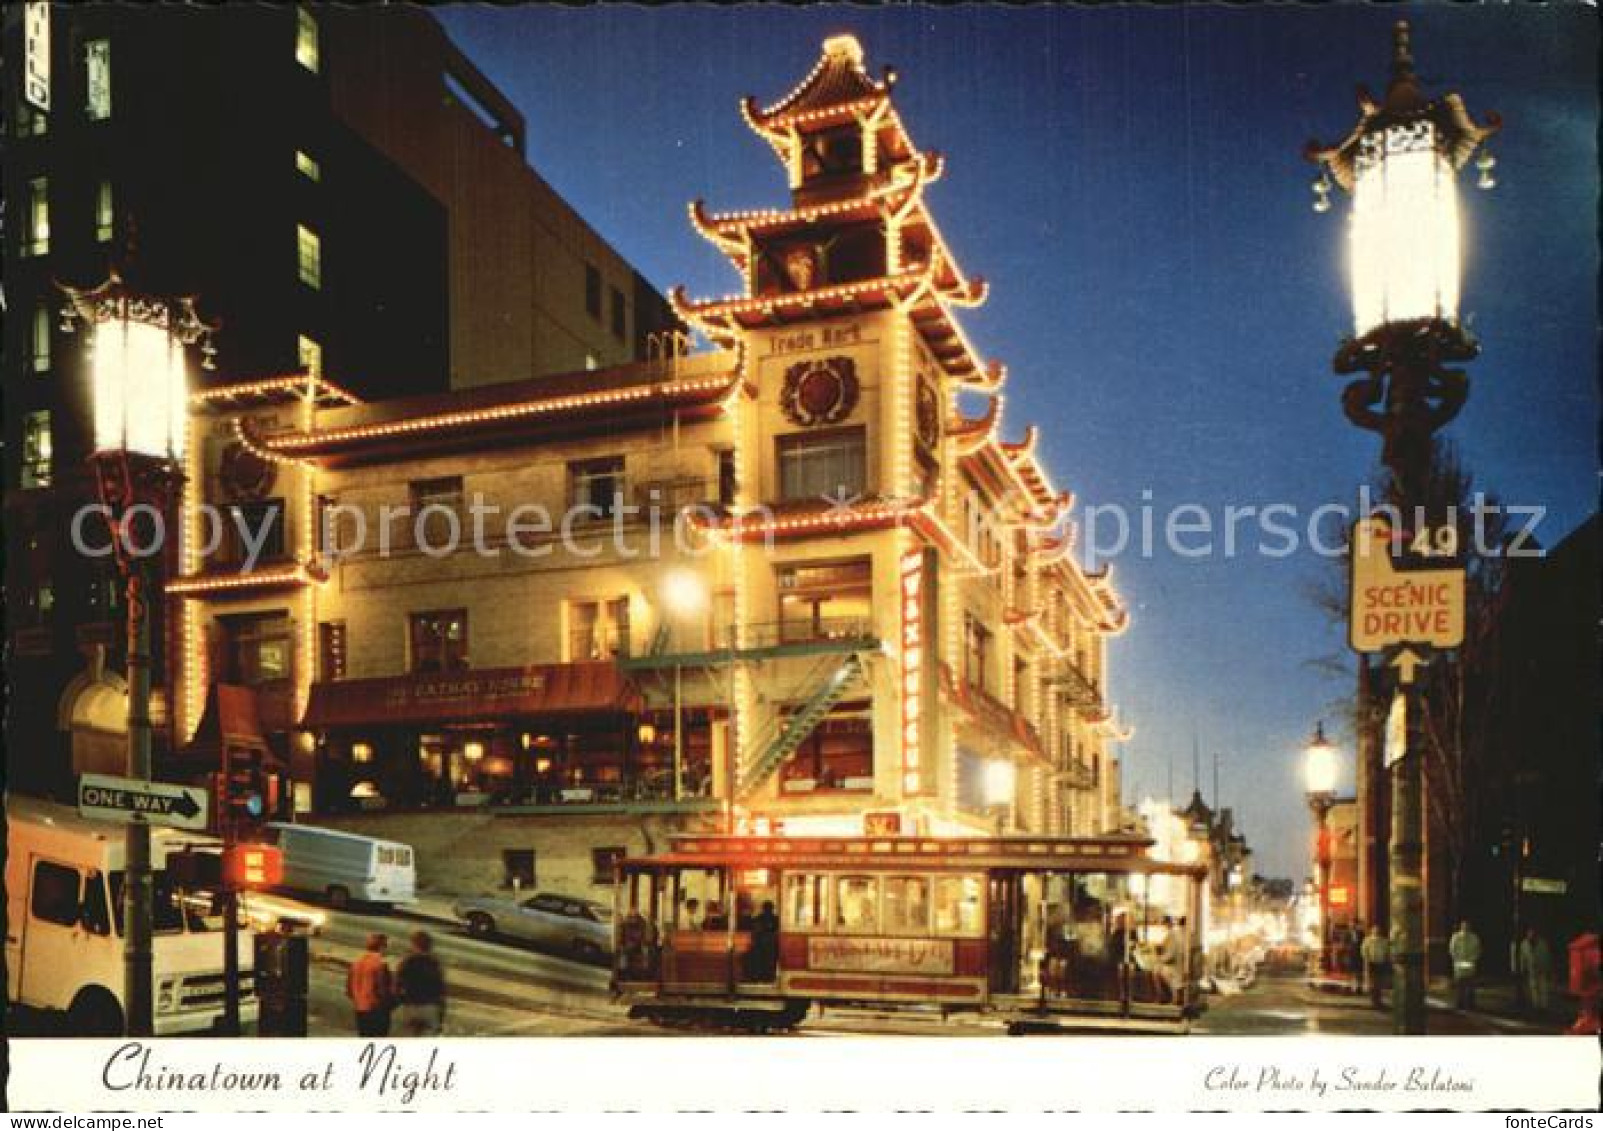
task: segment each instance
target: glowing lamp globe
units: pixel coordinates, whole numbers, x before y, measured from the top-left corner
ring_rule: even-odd
[[[1010,803],[1014,797],[1016,786],[1016,771],[1013,763],[1002,760],[995,760],[986,764],[984,778],[984,792],[987,804],[997,806]]]
[[[1336,748],[1324,737],[1321,723],[1316,729],[1316,733],[1306,750],[1304,766],[1306,792],[1312,798],[1319,799],[1335,796],[1338,770],[1338,753]]]

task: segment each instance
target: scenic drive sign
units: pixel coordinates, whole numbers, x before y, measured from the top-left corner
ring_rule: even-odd
[[[151,824],[204,831],[207,826],[207,794],[205,788],[84,773],[80,780],[78,790],[78,810],[82,816],[99,820],[129,822],[138,814]]]
[[[1465,580],[1463,567],[1430,564],[1427,556],[1419,567],[1398,562],[1391,524],[1384,517],[1372,516],[1357,520],[1352,529],[1349,643],[1357,653],[1375,653],[1401,647],[1409,679],[1413,664],[1420,661],[1411,648],[1451,649],[1460,645],[1464,636]],[[1428,537],[1425,541],[1444,556],[1454,556],[1444,544],[1451,539]]]

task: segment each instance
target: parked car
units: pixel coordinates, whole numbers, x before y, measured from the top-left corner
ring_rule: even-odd
[[[263,838],[281,848],[283,871],[281,889],[291,894],[308,894],[325,899],[332,908],[340,909],[354,903],[388,906],[415,902],[415,863],[410,845],[326,828],[278,822],[266,824]]]
[[[585,960],[601,960],[612,953],[612,909],[595,901],[548,893],[540,893],[526,899],[491,896],[468,897],[458,900],[452,911],[472,935],[484,938],[499,936],[526,941],[561,951]]]

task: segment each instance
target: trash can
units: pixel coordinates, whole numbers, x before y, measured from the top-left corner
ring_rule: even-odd
[[[261,1036],[284,1037],[305,1037],[308,1031],[309,937],[282,929],[255,936],[255,978],[259,1007],[258,1031]]]

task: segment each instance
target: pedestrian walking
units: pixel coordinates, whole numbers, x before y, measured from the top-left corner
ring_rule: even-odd
[[[368,936],[365,950],[348,968],[346,993],[352,1004],[355,1015],[357,1034],[362,1037],[384,1037],[389,1035],[394,991],[392,975],[384,956],[388,940],[384,934],[374,933]]]
[[[401,1034],[407,1036],[438,1036],[442,1032],[445,1014],[446,989],[442,966],[433,953],[432,938],[427,932],[419,930],[410,935],[411,950],[398,966],[395,978],[398,1003],[395,1015]]]
[[[1372,924],[1359,949],[1371,1005],[1376,1008],[1382,1008],[1383,981],[1391,956],[1389,939],[1382,933],[1378,924]]]
[[[1466,920],[1461,922],[1457,930],[1450,938],[1449,945],[1456,1008],[1463,1010],[1473,1010],[1475,1003],[1475,983],[1481,952],[1481,941]]]
[[[1550,1006],[1553,975],[1553,954],[1545,938],[1534,928],[1529,928],[1518,947],[1517,961],[1518,971],[1522,978],[1527,1000],[1532,1010],[1538,1014],[1545,1013]]]

